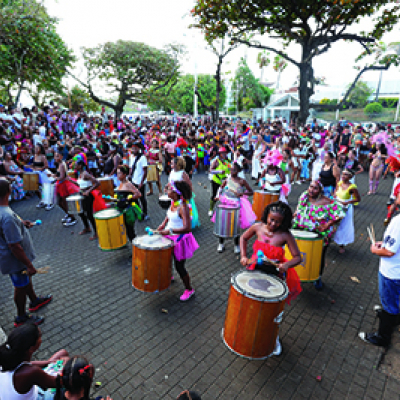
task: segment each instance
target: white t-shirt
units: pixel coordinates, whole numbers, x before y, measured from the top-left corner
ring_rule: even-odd
[[[42,136],[41,138],[40,134],[34,134],[33,137],[33,145],[36,146],[39,142],[41,145],[42,141]]]
[[[398,215],[392,219],[389,225],[384,234],[382,247],[395,254],[391,257],[380,257],[380,266],[379,270],[381,274],[390,279],[400,279],[400,250],[399,252],[400,244],[400,215]]]
[[[46,130],[45,126],[41,126],[39,129],[39,133],[42,139],[46,139]]]
[[[142,181],[144,173],[144,168],[148,166],[147,159],[142,153],[137,163],[132,177],[132,181],[135,185],[139,185]],[[137,156],[136,156],[132,154],[130,158],[130,166],[133,167],[133,165]],[[147,178],[146,180],[142,183],[147,183]]]

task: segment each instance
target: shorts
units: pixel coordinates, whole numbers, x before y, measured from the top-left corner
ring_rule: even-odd
[[[14,287],[19,288],[26,287],[30,282],[30,278],[28,274],[22,274],[22,270],[21,272],[9,274],[10,277],[14,286]]]
[[[379,293],[382,306],[384,310],[390,314],[396,315],[400,313],[399,301],[400,293],[400,280],[389,279],[383,275],[379,271],[378,279]]]

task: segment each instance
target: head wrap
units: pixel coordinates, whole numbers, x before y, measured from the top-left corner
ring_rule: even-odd
[[[278,166],[283,160],[283,155],[278,151],[280,150],[269,150],[271,151],[267,151],[267,154],[264,159],[264,163],[268,165]]]

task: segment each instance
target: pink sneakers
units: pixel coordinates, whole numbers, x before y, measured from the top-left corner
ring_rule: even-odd
[[[190,299],[195,293],[195,291],[194,289],[190,290],[186,289],[180,298],[180,301],[186,301]]]

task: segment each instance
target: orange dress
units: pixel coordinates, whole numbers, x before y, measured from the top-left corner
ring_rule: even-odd
[[[253,246],[253,251],[252,260],[257,260],[257,252],[261,250],[266,258],[277,262],[282,263],[287,261],[284,256],[285,252],[283,247],[279,247],[271,245],[262,241],[256,240]],[[302,290],[300,280],[297,273],[294,268],[289,268],[285,274],[277,273],[273,273],[283,280],[285,280],[289,290],[289,295],[286,300],[288,304],[300,294]],[[249,270],[257,269],[257,263],[255,262],[248,267]]]

